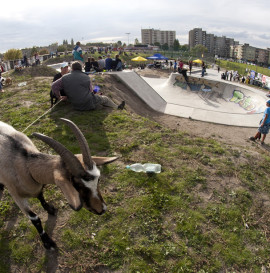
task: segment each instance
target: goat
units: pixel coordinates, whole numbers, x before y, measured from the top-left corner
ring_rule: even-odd
[[[29,218],[37,230],[46,249],[56,249],[56,244],[43,229],[40,218],[29,208],[28,199],[34,197],[39,199],[43,208],[51,215],[55,215],[56,209],[51,205],[46,202],[43,196],[43,187],[47,184],[56,184],[60,189],[66,198],[70,206],[73,210],[78,211],[83,207],[96,214],[101,215],[105,212],[107,208],[99,189],[99,182],[100,172],[97,166],[114,161],[118,157],[97,157],[91,156],[90,149],[84,136],[78,127],[70,120],[61,118],[61,121],[68,125],[73,132],[79,144],[82,154],[75,155],[60,143],[53,139],[45,135],[38,133],[32,134],[50,146],[59,155],[51,155],[40,152],[26,135],[16,130],[12,126],[0,121],[0,191],[6,187],[9,193],[23,213]]]

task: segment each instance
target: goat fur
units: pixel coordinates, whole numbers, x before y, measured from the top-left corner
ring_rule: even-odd
[[[55,208],[45,202],[42,191],[45,184],[56,184],[63,193],[72,209],[78,210],[84,207],[90,211],[97,214],[103,214],[106,210],[106,205],[102,198],[98,188],[98,179],[100,173],[96,165],[102,165],[114,161],[118,157],[91,157],[93,162],[93,169],[89,170],[85,164],[82,153],[74,156],[82,166],[83,174],[81,177],[73,174],[63,159],[62,155],[51,155],[40,152],[26,135],[16,130],[11,126],[0,121],[0,184],[5,186],[15,202],[25,215],[27,215],[37,229],[39,233],[45,248],[50,249],[54,249],[56,245],[43,230],[39,217],[30,209],[27,199],[34,197],[39,199],[44,209],[50,214],[55,214]],[[67,124],[73,122],[63,119]]]

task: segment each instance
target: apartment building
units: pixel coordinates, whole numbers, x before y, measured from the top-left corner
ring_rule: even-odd
[[[256,60],[258,64],[268,64],[269,62],[268,63],[269,57],[269,50],[266,49],[256,48],[256,50],[255,54]]]
[[[190,49],[194,47],[199,44],[206,46],[206,31],[204,31],[200,28],[196,28],[194,29],[189,31],[189,47]]]
[[[230,57],[235,59],[242,60],[250,62],[255,62],[260,54],[260,56],[261,59],[266,58],[265,56],[263,57],[261,52],[259,52],[256,48],[251,46],[248,44],[245,44],[241,45],[232,45],[231,48],[231,53]]]
[[[169,47],[172,47],[176,38],[176,31],[168,31],[152,29],[141,29],[141,36],[142,44],[153,45],[158,42],[161,46],[162,45],[167,43]]]
[[[208,50],[208,51],[210,54],[214,54],[215,50],[215,38],[214,34],[206,34],[206,43],[205,45]]]
[[[238,43],[231,38],[227,38],[226,36],[219,37],[214,35],[215,34],[209,34],[202,30],[202,28],[193,28],[195,29],[189,31],[189,47],[190,49],[194,47],[199,44],[203,45],[204,46],[208,49],[208,53],[220,56],[221,57],[229,57],[230,55],[230,46]]]

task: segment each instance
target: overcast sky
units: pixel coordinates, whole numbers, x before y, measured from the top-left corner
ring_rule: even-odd
[[[181,45],[188,43],[188,30],[198,27],[209,33],[234,39],[242,44],[247,42],[252,46],[263,48],[270,47],[270,6],[268,0],[173,0],[139,0],[133,1],[125,0],[99,0],[59,1],[53,0],[39,1],[3,0],[1,4],[0,27],[0,52],[2,53],[12,48],[20,49],[25,47],[44,46],[57,42],[61,45],[64,39],[70,42],[72,38],[83,43],[90,42],[115,42],[120,41],[133,43],[135,38],[141,39],[141,28],[151,28],[163,30],[175,30],[177,38]]]

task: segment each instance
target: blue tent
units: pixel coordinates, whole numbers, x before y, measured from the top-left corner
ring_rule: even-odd
[[[168,58],[159,53],[154,54],[153,56],[147,57],[146,58],[146,59],[155,60],[168,60]]]

